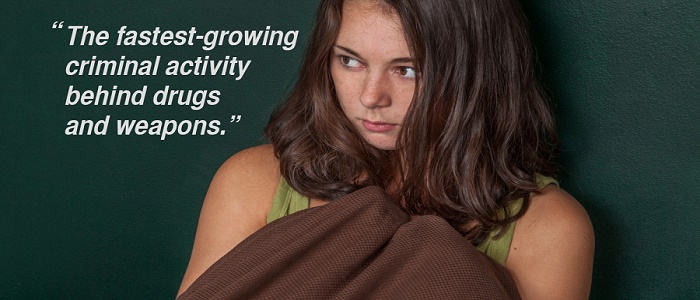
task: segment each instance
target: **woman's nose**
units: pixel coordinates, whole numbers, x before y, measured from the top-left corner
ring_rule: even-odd
[[[360,96],[360,101],[364,107],[369,108],[385,107],[391,105],[391,96],[389,83],[383,74],[375,74],[369,73],[365,79],[364,87]]]

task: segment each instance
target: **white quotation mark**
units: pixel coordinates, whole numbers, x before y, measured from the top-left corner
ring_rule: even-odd
[[[63,25],[64,21],[57,21],[53,23],[52,28],[56,29],[57,28],[63,28]]]
[[[240,122],[241,118],[241,115],[232,115],[231,118],[231,123],[236,123]]]

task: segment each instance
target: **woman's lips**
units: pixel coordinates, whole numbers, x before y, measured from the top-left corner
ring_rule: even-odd
[[[365,129],[372,132],[380,133],[387,132],[392,130],[398,126],[397,124],[393,124],[377,122],[373,122],[365,120],[362,120],[362,123]]]

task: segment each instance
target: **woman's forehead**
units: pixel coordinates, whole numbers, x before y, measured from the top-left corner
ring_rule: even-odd
[[[410,53],[405,38],[401,23],[396,14],[389,15],[385,13],[378,8],[373,9],[361,1],[350,1],[344,5],[343,12],[344,15],[341,24],[336,40],[336,44],[370,55],[374,54],[378,57],[389,55],[393,58],[401,56],[410,57]]]
[[[370,11],[382,12],[384,14],[391,16],[397,16],[395,9],[390,5],[386,2],[381,0],[345,0],[343,3],[343,13],[345,13],[345,8],[349,6],[356,7],[363,10]]]
[[[341,27],[349,28],[356,27],[360,28],[352,28],[369,32],[384,29],[388,29],[396,31],[403,32],[403,30],[400,19],[393,9],[383,2],[371,0],[350,0],[344,2],[342,13]]]

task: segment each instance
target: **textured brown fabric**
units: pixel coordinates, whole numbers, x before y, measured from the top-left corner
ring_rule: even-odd
[[[180,296],[178,300],[193,299],[519,299],[517,289],[507,270],[479,252],[444,220],[436,216],[420,216],[412,219],[390,200],[380,187],[367,187],[323,206],[310,208],[272,222],[246,239],[213,265]]]

